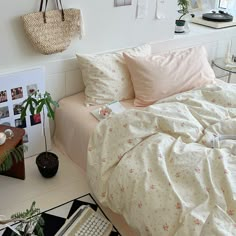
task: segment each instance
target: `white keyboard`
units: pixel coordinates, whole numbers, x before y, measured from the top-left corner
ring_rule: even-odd
[[[111,223],[103,216],[96,212],[91,208],[88,206],[81,206],[65,223],[55,236],[64,236],[62,235],[71,236],[109,236],[111,232],[113,227]]]

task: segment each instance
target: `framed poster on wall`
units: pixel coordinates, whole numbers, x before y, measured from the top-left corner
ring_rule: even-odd
[[[190,3],[190,8],[191,12],[193,10],[201,11],[202,10],[209,10],[211,7],[210,1],[208,0],[191,0]]]
[[[191,0],[190,3],[190,9],[193,10],[200,9],[200,5],[198,0]]]
[[[25,129],[25,135],[23,139],[24,144],[28,147],[28,149],[25,154],[25,157],[29,157],[40,153],[41,152],[45,151],[44,143],[42,118],[42,114],[32,115],[28,113],[25,120],[22,121],[20,118],[21,106],[22,103],[33,91],[38,90],[43,93],[45,90],[45,69],[42,67],[34,68],[6,73],[0,73],[0,124],[23,128]],[[50,149],[51,145],[49,123],[46,118],[46,132],[48,148]]]
[[[219,0],[219,8],[227,9],[229,1],[227,0]]]

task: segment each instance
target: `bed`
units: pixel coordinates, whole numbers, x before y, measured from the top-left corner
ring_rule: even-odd
[[[135,95],[134,99],[126,99],[133,95],[127,88],[117,95],[116,88],[120,88],[124,85],[111,84],[115,81],[97,80],[98,76],[106,74],[113,78],[116,71],[115,66],[122,66],[116,58],[112,64],[109,57],[110,68],[109,72],[95,72],[98,68],[93,64],[88,66],[88,60],[95,60],[91,57],[79,58],[85,78],[91,69],[96,79],[90,84],[85,80],[86,88],[96,85],[96,90],[88,89],[87,91],[62,100],[56,115],[56,136],[68,155],[86,170],[89,182],[93,193],[100,203],[123,216],[128,224],[143,236],[150,235],[236,235],[236,144],[235,140],[236,130],[236,85],[229,84],[216,80],[207,60],[205,52],[201,47],[181,52],[176,52],[160,57],[129,55],[123,55],[131,77]],[[89,113],[100,105],[115,96],[127,108],[124,113],[118,114],[99,122]],[[101,59],[96,57],[99,67],[105,61],[107,66],[106,58]],[[86,107],[83,103],[89,104],[94,106]],[[191,58],[193,65],[188,64]],[[188,72],[182,70],[188,67]],[[156,77],[153,81],[153,72]],[[91,96],[96,92],[96,97]]]
[[[87,159],[87,150],[89,138],[98,122],[95,117],[92,116],[90,112],[107,103],[114,101],[121,101],[122,105],[127,108],[134,107],[134,93],[130,79],[128,68],[124,65],[123,52],[134,55],[143,56],[150,55],[151,51],[151,47],[147,44],[132,48],[99,55],[81,55],[77,54],[80,68],[85,86],[85,91],[65,98],[60,101],[59,109],[56,110],[55,125],[56,125],[54,137],[54,141],[57,147],[66,154],[84,170],[86,171]]]
[[[98,121],[90,112],[100,107],[102,105],[92,106],[88,107],[84,105],[85,100],[85,96],[84,92],[80,92],[80,93],[67,97],[63,99],[59,102],[60,106],[56,111],[56,116],[55,120],[56,126],[54,138],[54,141],[57,147],[71,159],[76,163],[86,172],[87,160],[87,150],[89,139],[94,129],[98,123]],[[133,99],[120,102],[126,109],[134,108]]]
[[[137,229],[143,235],[236,235],[235,203],[236,197],[236,142],[232,140],[222,141],[220,148],[212,148],[216,136],[236,133],[236,86],[225,84],[223,85],[213,85],[203,89],[184,93],[165,100],[161,103],[149,106],[145,111],[130,110],[123,115],[119,115],[98,125],[89,143],[88,166],[88,171],[89,180],[95,195],[103,205],[124,216],[129,225]]]

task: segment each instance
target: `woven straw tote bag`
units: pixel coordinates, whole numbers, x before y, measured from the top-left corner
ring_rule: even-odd
[[[82,31],[83,27],[82,18],[82,14],[80,10],[72,8],[64,10],[62,5],[61,0],[56,0],[57,9],[47,11],[47,7],[48,1],[41,0],[39,12],[32,13],[22,16],[24,28],[27,36],[31,42],[34,47],[41,53],[46,55],[61,52],[67,49],[71,42],[72,37],[79,33],[81,38],[83,33]],[[44,4],[46,10],[42,11]]]

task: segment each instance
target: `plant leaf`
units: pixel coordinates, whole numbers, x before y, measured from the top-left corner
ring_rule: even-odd
[[[4,161],[0,166],[0,171],[6,171],[10,169],[13,164],[13,158],[18,162],[22,160],[23,160],[24,156],[22,155],[23,153],[24,152],[28,150],[27,146],[25,145],[21,145],[19,146],[11,149],[5,152],[0,156],[0,160],[4,160]]]
[[[36,114],[42,113],[40,112],[42,111],[44,104],[45,106],[45,101],[46,100],[42,99],[40,100],[39,100],[38,104],[39,104],[36,110]]]
[[[47,101],[49,100],[45,100],[48,113],[47,114],[48,117],[52,119],[54,119],[54,112],[50,105],[51,104]]]
[[[51,93],[46,92],[43,94],[39,93],[39,91],[37,90],[31,95],[29,95],[27,99],[23,101],[22,105],[21,116],[22,121],[24,117],[26,117],[28,108],[32,115],[41,113],[45,106],[47,110],[47,116],[52,119],[54,119],[55,115],[54,109],[51,107],[55,107],[55,108],[59,107],[59,104],[55,101],[52,98],[50,94]]]

